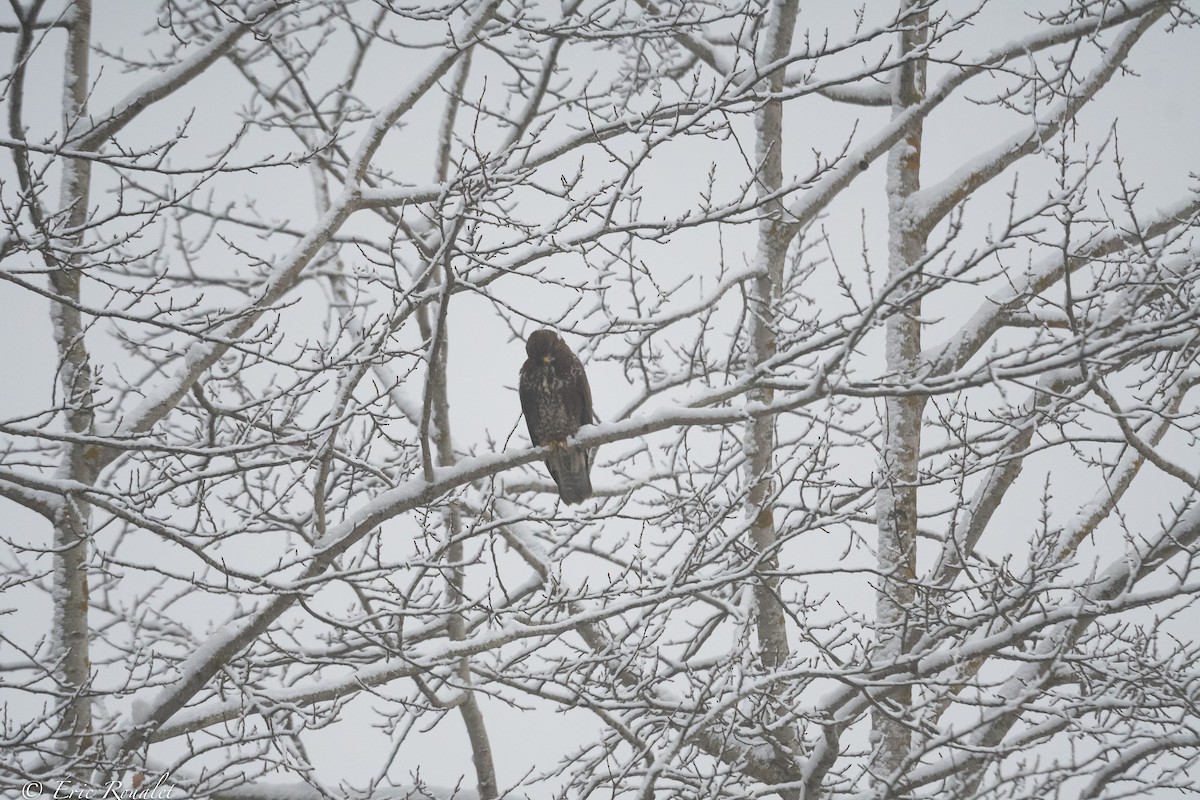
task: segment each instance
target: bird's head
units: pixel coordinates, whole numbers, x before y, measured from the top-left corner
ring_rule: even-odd
[[[548,329],[540,329],[529,336],[526,345],[527,356],[532,360],[539,361],[545,364],[550,364],[554,362],[557,348],[561,341],[560,337],[553,331]]]

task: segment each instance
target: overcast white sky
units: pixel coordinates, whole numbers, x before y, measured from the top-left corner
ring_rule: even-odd
[[[1081,118],[1088,138],[1115,123],[1127,173],[1145,187],[1138,204],[1147,210],[1176,199],[1195,185],[1200,167],[1200,49],[1191,33],[1170,35],[1160,27],[1139,44],[1130,63],[1139,74],[1118,77]],[[489,439],[503,443],[517,423],[519,412],[514,386],[524,351],[482,300],[457,300],[452,319],[450,390],[455,438],[461,447],[484,450]],[[46,300],[0,280],[0,375],[6,376],[0,395],[0,418],[12,418],[45,406],[54,379],[55,357]],[[242,88],[232,70],[222,65],[140,121],[127,134],[131,143],[170,133],[193,111],[188,137],[177,158],[215,151],[237,125]],[[485,699],[501,783],[517,782],[526,768],[543,766],[542,747],[560,752],[572,742],[586,739],[584,712],[530,716]],[[1008,118],[959,100],[926,126],[924,179],[932,183],[1016,130]],[[831,207],[825,223],[847,263],[858,263],[861,230],[876,268],[882,271],[886,244],[884,169],[881,161]],[[857,122],[861,138],[886,120],[889,110],[842,107],[816,100],[799,104],[789,119],[789,171],[804,171],[814,150],[833,153]],[[696,190],[714,159],[723,170],[733,151],[730,146],[697,142],[690,148],[677,146],[650,162],[642,175],[648,203],[669,203]],[[265,217],[301,223],[314,217],[307,175],[301,170],[272,170],[221,184],[230,199],[243,192]],[[149,55],[164,46],[166,33],[144,14],[147,3],[98,0],[95,15],[95,41],[106,50]],[[452,718],[406,745],[406,758],[430,781],[449,784],[472,772],[460,721]],[[681,303],[693,300],[704,276],[712,286],[713,237],[680,233],[666,245],[646,249],[644,257],[666,284],[695,274],[695,285],[678,296]],[[54,129],[59,116],[61,35],[52,33],[31,64],[27,92],[29,136],[34,140]],[[312,735],[312,757],[332,775],[363,776],[376,763],[387,738],[347,740],[345,723]],[[988,51],[1031,30],[1020,9],[1043,5],[997,0],[978,24],[957,39],[968,54]],[[418,122],[397,133],[389,151],[399,173],[414,183],[431,181],[433,107],[425,131]],[[590,367],[597,413],[605,420],[634,393],[615,366],[597,362]],[[365,95],[382,102],[430,56],[419,50],[408,64],[375,69],[364,87]],[[96,57],[94,107],[102,107],[135,87],[138,80]],[[49,532],[37,517],[0,499],[0,522],[14,539],[45,539]],[[931,322],[927,341],[936,341],[976,308],[977,300],[926,309]],[[754,256],[752,227],[724,231],[724,255],[731,267],[746,264]],[[850,4],[806,4],[801,23],[820,36],[830,18],[843,26]],[[516,298],[530,314],[565,302],[549,289],[544,295]],[[111,342],[96,342],[97,362],[102,369],[119,369],[119,354]],[[254,136],[253,147],[271,149],[271,136],[279,138],[279,152],[294,150],[296,143],[282,131]],[[1002,179],[974,202],[999,204],[1012,181]],[[7,624],[33,624],[28,637],[39,636],[44,619],[26,614],[8,618]],[[0,63],[11,61],[12,37],[0,34]],[[10,160],[0,160],[0,182],[15,183]],[[1115,187],[1095,185],[1092,195],[1107,198]],[[0,9],[0,24],[12,23],[10,9]],[[338,61],[337,42],[321,58]],[[600,484],[614,479],[601,469],[594,479]],[[523,446],[523,426],[509,446]],[[870,597],[859,597],[865,610],[872,605]],[[966,96],[981,97],[983,85]],[[305,305],[291,319],[303,320]],[[578,348],[584,339],[567,337]],[[0,594],[0,609],[11,606]],[[1028,184],[1042,192],[1039,180]]]

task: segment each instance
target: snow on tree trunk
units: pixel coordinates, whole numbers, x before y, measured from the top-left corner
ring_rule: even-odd
[[[418,323],[424,340],[428,343],[426,359],[426,388],[423,414],[431,425],[438,467],[453,467],[457,462],[453,441],[447,374],[450,349],[448,319],[455,279],[454,266],[444,245],[460,233],[462,219],[454,216],[438,235],[440,265],[429,264],[429,274],[441,277],[435,319],[426,305],[418,313]],[[474,690],[470,658],[464,655],[455,666],[457,681],[452,684],[459,694],[458,706],[470,743],[480,800],[494,800],[499,794],[491,743],[478,695]],[[445,542],[444,568],[448,634],[452,641],[467,639],[466,597],[462,513],[457,503],[451,503],[442,513]],[[451,153],[454,123],[461,106],[463,87],[470,71],[471,55],[469,50],[458,63],[452,82],[452,88],[440,126],[436,175],[439,181],[446,181],[451,168]]]
[[[880,578],[877,589],[876,620],[878,643],[877,664],[894,660],[907,650],[910,639],[910,616],[915,602],[918,463],[920,452],[923,398],[915,396],[889,396],[884,399],[883,436],[876,507],[878,534],[877,555]],[[922,342],[919,299],[901,301],[914,286],[925,249],[925,232],[914,227],[905,202],[919,190],[923,123],[915,119],[888,155],[888,280],[893,292],[892,302],[900,304],[887,319],[885,337],[887,371],[899,381],[917,375]],[[904,63],[894,72],[892,114],[896,119],[925,98],[926,69],[922,53],[926,38],[927,13],[923,11],[924,0],[903,0],[900,50]],[[880,704],[873,713],[873,741],[875,749],[872,771],[877,781],[886,785],[904,767],[911,743],[910,723],[906,717],[912,698],[912,688],[896,689],[889,702]]]
[[[1170,69],[1142,53],[1191,51],[1200,25],[1188,3],[1124,2],[835,4],[682,2],[393,4],[173,1],[126,6],[133,25],[95,27],[88,69],[87,5],[74,4],[71,36],[48,3],[13,3],[0,31],[14,64],[0,100],[10,119],[0,182],[0,298],[19,321],[30,301],[49,305],[54,324],[29,359],[16,335],[2,354],[25,393],[0,392],[0,508],[37,519],[0,526],[1,796],[71,778],[80,797],[107,776],[179,783],[173,796],[338,797],[491,797],[791,798],[1112,796],[1187,785],[1200,748],[1194,729],[1199,528],[1189,432],[1197,428],[1200,198],[1175,166],[1194,156],[1168,108],[1139,107],[1152,129],[1129,124],[1128,87],[1160,86]],[[524,436],[514,384],[530,329],[567,330],[587,365],[601,418],[575,444],[599,447],[593,501],[563,510]],[[66,107],[56,86],[68,41]],[[1182,103],[1197,91],[1181,80],[1168,94]],[[913,563],[919,511],[925,567]],[[1120,153],[1106,126],[1120,110]]]
[[[453,268],[447,259],[440,269],[442,290],[435,320],[423,308],[419,317],[422,333],[428,343],[426,407],[438,467],[453,467],[457,461],[453,446],[449,399],[446,381],[447,363],[449,359],[449,331],[446,325]],[[491,745],[478,696],[471,688],[473,683],[470,658],[464,655],[454,667],[454,679],[446,684],[459,694],[455,701],[467,732],[481,800],[493,800],[499,796]],[[449,639],[462,642],[467,636],[465,608],[468,600],[464,590],[465,578],[462,514],[456,504],[451,504],[441,513],[445,540],[442,571],[445,579],[444,600],[448,615],[446,621]]]
[[[59,656],[58,677],[62,711],[58,732],[62,756],[69,762],[79,757],[90,745],[92,718],[90,687],[88,565],[89,560],[91,507],[79,493],[72,493],[59,505],[54,529],[54,646]],[[82,437],[93,434],[94,378],[85,337],[86,323],[78,308],[81,295],[81,274],[79,259],[74,253],[82,238],[81,231],[88,219],[91,163],[88,159],[65,159],[63,165],[60,205],[64,212],[56,238],[47,243],[46,258],[53,290],[62,300],[53,305],[53,329],[59,357],[59,375],[68,430]],[[75,0],[67,13],[68,39],[65,60],[63,112],[68,122],[68,143],[80,129],[86,130],[91,22],[91,0]],[[101,457],[96,445],[64,440],[56,478],[80,486],[92,486]]]
[[[754,279],[750,297],[750,345],[748,368],[752,373],[777,354],[776,319],[794,227],[787,224],[787,212],[777,194],[783,183],[783,156],[784,140],[783,101],[774,96],[783,89],[783,71],[777,67],[762,84],[766,98],[755,117],[756,134],[757,188],[761,205]],[[790,654],[787,619],[780,594],[778,538],[772,511],[774,500],[775,417],[765,415],[754,418],[748,425],[745,451],[747,483],[746,513],[757,565],[753,585],[755,621],[761,664],[769,673],[784,667]],[[799,0],[784,0],[770,5],[759,47],[760,67],[780,60],[790,49]],[[746,402],[765,406],[771,403],[775,393],[768,387],[758,386],[747,393]],[[785,751],[795,746],[796,736],[794,725],[787,723],[777,727],[776,738]],[[766,709],[769,717],[781,716],[788,710],[782,706]],[[795,790],[783,794],[784,799],[799,796]]]
[[[792,235],[786,221],[787,213],[781,201],[764,199],[777,193],[783,182],[782,153],[784,140],[782,100],[767,99],[756,117],[756,152],[759,169],[758,192],[763,201],[759,226],[756,277],[753,281],[749,368],[752,372],[777,354],[776,317]],[[786,661],[789,651],[784,615],[778,593],[779,579],[772,574],[778,567],[777,537],[772,514],[773,491],[772,487],[775,434],[775,419],[769,416],[756,417],[747,427],[747,512],[752,540],[759,557],[760,574],[755,585],[755,607],[762,662],[769,669],[776,669]],[[798,1],[773,3],[764,35],[764,64],[779,59],[789,48]],[[769,387],[757,387],[747,394],[747,402],[768,405],[775,395]],[[782,86],[782,74],[776,70],[765,83],[766,92],[778,92]]]

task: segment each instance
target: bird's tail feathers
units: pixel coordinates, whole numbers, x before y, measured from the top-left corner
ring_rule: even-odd
[[[591,457],[590,452],[584,448],[558,449],[546,458],[546,465],[559,490],[560,497],[566,504],[575,504],[587,499],[593,494],[589,476]]]

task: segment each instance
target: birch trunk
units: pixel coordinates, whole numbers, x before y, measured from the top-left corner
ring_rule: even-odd
[[[62,707],[58,731],[61,755],[69,765],[89,747],[92,716],[89,688],[90,678],[87,565],[89,550],[90,506],[76,494],[60,504],[54,522],[54,610],[53,645],[57,654],[57,677]],[[84,336],[85,322],[78,308],[81,291],[80,263],[75,254],[88,213],[91,162],[85,159],[63,159],[60,208],[64,209],[59,235],[47,243],[45,254],[53,291],[60,299],[52,307],[53,332],[59,360],[59,378],[67,427],[72,433],[83,436],[93,433],[93,376]],[[91,12],[90,0],[76,0],[69,13],[67,50],[65,57],[63,113],[67,123],[68,143],[86,123]],[[77,485],[92,485],[101,455],[94,446],[64,440],[56,478]]]
[[[456,464],[450,420],[447,382],[448,342],[447,315],[454,282],[453,266],[447,253],[441,268],[442,285],[436,320],[431,320],[428,307],[422,309],[418,319],[423,336],[430,342],[426,399],[429,408],[422,410],[428,416],[438,467],[448,467]],[[462,695],[458,708],[470,741],[480,800],[493,800],[499,796],[492,750],[478,696],[470,688],[473,681],[469,657],[462,657],[456,665],[456,675]],[[467,638],[465,615],[460,609],[465,600],[465,575],[462,514],[458,506],[451,502],[442,513],[447,540],[444,571],[446,576],[445,597],[450,616],[446,624],[450,640],[461,641]],[[471,52],[469,50],[457,66],[453,80],[454,91],[448,102],[440,130],[437,170],[439,180],[445,181],[451,168],[451,147],[453,126],[470,66]]]
[[[763,88],[770,93],[756,116],[756,158],[760,171],[758,190],[760,198],[776,196],[762,204],[757,260],[758,275],[753,282],[750,355],[751,370],[777,355],[776,318],[790,241],[793,237],[786,210],[777,193],[783,184],[782,146],[783,140],[783,102],[777,96],[783,85],[783,71],[779,68],[768,77]],[[778,552],[779,542],[772,511],[774,493],[772,486],[775,440],[775,417],[763,415],[748,424],[746,468],[749,488],[746,507],[751,541],[759,563],[754,588],[755,623],[761,662],[768,673],[783,667],[790,654],[785,614],[780,595]],[[760,66],[781,60],[789,50],[798,9],[798,0],[787,0],[771,5]],[[797,742],[793,725],[782,725],[777,729],[778,745],[789,751]],[[750,404],[771,404],[774,390],[762,386],[754,388],[746,397]],[[796,792],[783,792],[785,798],[800,796]]]
[[[446,381],[446,365],[448,361],[448,333],[445,323],[446,308],[450,295],[450,265],[446,258],[442,280],[443,290],[436,319],[431,320],[423,308],[419,318],[422,332],[430,343],[429,352],[427,401],[429,405],[430,433],[438,467],[450,467],[456,463],[449,417],[449,405]],[[476,694],[471,690],[472,678],[469,657],[462,657],[456,666],[455,673],[461,695],[458,701],[458,708],[470,741],[480,800],[493,800],[499,796],[492,751],[483,715]],[[460,510],[451,503],[443,512],[443,523],[446,536],[445,561],[445,602],[448,609],[447,632],[452,641],[466,640],[465,615],[460,609],[464,601],[464,549],[461,537],[463,527]]]
[[[877,592],[877,620],[878,656],[881,662],[891,661],[905,652],[909,638],[909,612],[915,601],[917,502],[917,485],[923,399],[915,396],[898,396],[885,400],[884,438],[876,506],[878,533],[878,567],[881,577]],[[920,262],[925,250],[925,232],[914,227],[906,210],[906,200],[920,189],[922,123],[915,117],[902,140],[889,151],[888,164],[889,236],[888,278],[898,296],[911,288],[911,280],[904,280]],[[892,702],[873,711],[873,740],[875,748],[872,770],[878,784],[887,786],[902,768],[911,745],[911,732],[904,719],[913,697],[911,687],[895,692]],[[887,370],[899,380],[916,373],[921,349],[920,303],[917,299],[890,316],[885,326]],[[893,117],[898,116],[925,98],[926,67],[921,57],[914,57],[897,70],[893,82]],[[902,0],[901,13],[906,22],[900,35],[900,48],[905,57],[918,53],[925,46],[927,14],[921,11],[922,0]]]

